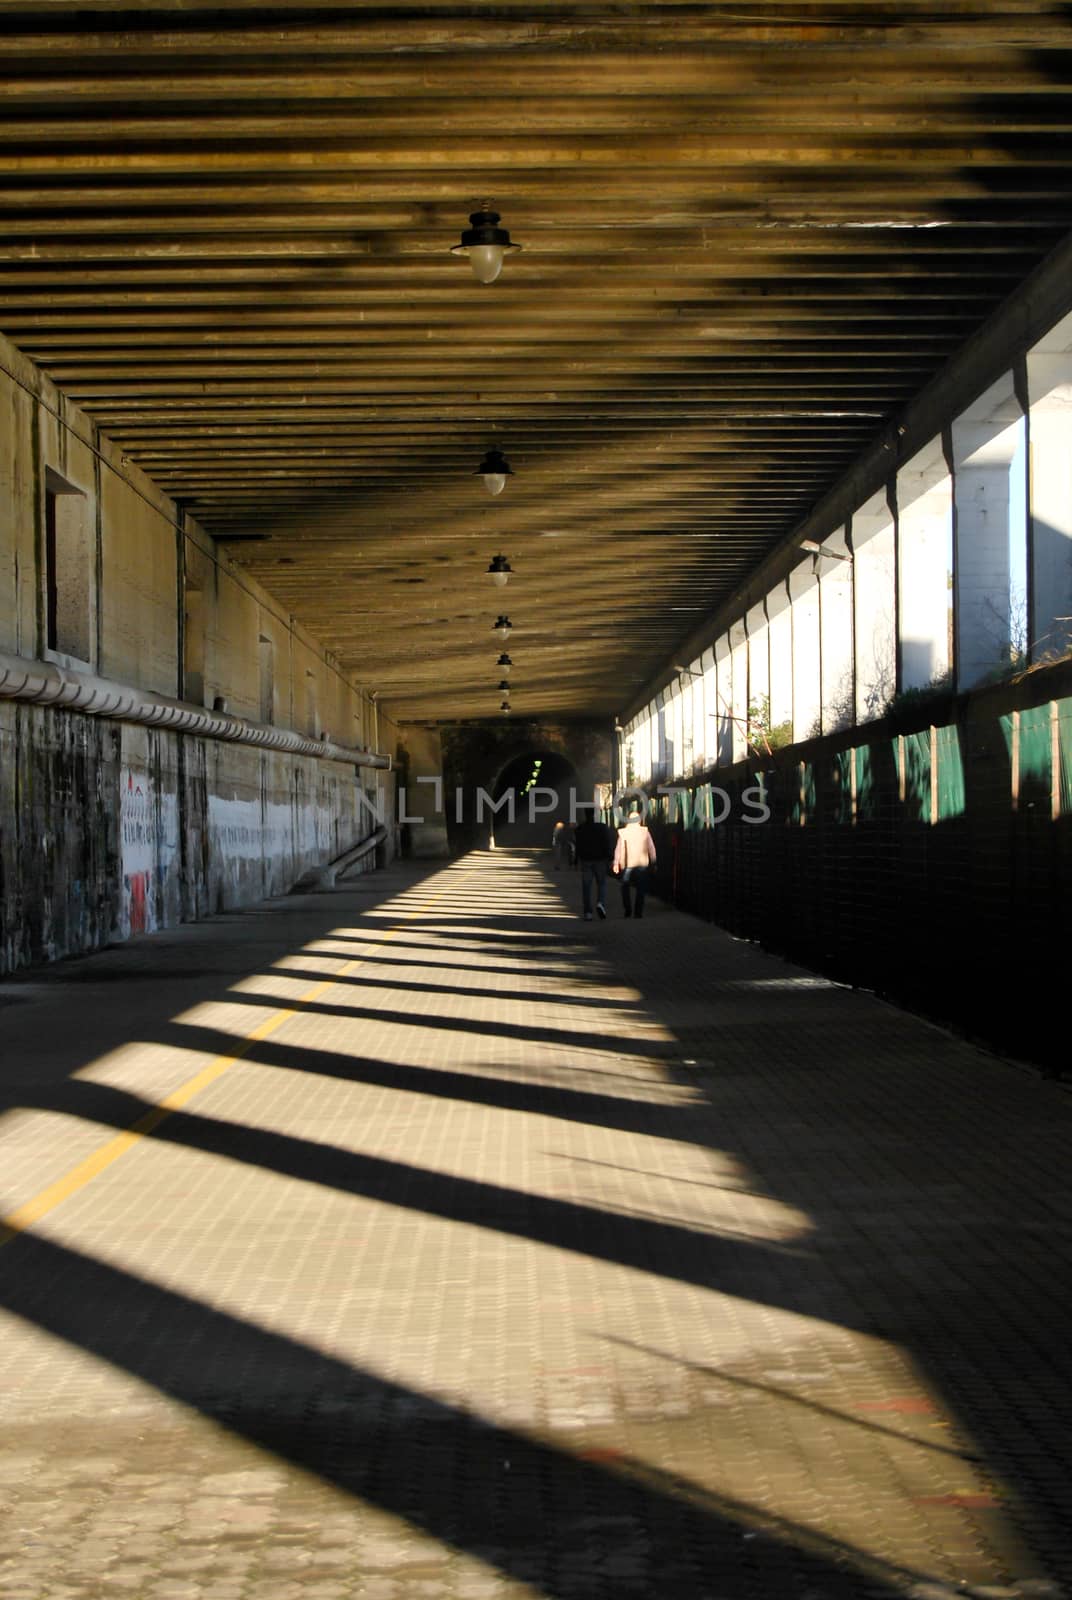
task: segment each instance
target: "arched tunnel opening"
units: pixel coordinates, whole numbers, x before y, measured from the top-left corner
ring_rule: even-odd
[[[476,791],[465,792],[462,822],[454,815],[447,824],[453,854],[469,849],[486,847],[539,849],[550,848],[552,831],[557,820],[570,825],[573,796],[582,801],[591,798],[589,793],[582,793],[576,767],[565,756],[545,748],[535,747],[509,757],[498,772],[483,783],[484,796],[490,796],[491,804]]]
[[[495,846],[510,848],[549,848],[555,823],[561,821],[569,825],[572,819],[571,798],[588,799],[587,795],[580,795],[576,768],[562,755],[547,750],[516,757],[508,762],[496,781],[492,797],[497,804],[505,797],[513,796],[513,806],[496,812],[494,823]]]

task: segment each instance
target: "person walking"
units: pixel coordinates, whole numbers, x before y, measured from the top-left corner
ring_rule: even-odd
[[[605,894],[608,870],[614,851],[614,836],[609,826],[594,817],[589,817],[576,824],[574,831],[576,857],[581,869],[582,879],[582,911],[584,920],[592,920],[592,890],[595,889],[595,910],[601,920],[606,918]]]
[[[552,831],[551,844],[554,866],[555,871],[561,870],[563,862],[567,858],[569,841],[568,831],[564,821],[560,820],[555,823]]]
[[[656,861],[655,845],[651,833],[642,821],[639,809],[633,808],[628,814],[625,825],[618,830],[612,870],[620,879],[624,916],[642,918],[650,868]],[[632,901],[635,893],[635,909]]]

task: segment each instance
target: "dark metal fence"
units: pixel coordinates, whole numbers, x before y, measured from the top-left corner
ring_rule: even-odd
[[[681,803],[662,795],[650,820],[659,851],[653,891],[674,905],[831,977],[884,995],[1058,1074],[1072,1071],[1065,989],[1072,977],[1072,670],[1066,665],[1025,676],[1018,684],[957,698],[942,725],[899,725],[892,719],[778,752],[775,757],[704,774]],[[766,821],[752,821],[762,800],[770,810]]]

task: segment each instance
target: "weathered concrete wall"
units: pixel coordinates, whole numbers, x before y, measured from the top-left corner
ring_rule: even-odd
[[[287,891],[306,868],[342,853],[363,831],[354,807],[355,770],[342,764],[304,760],[31,706],[0,704],[0,971],[76,953]]]
[[[402,733],[399,755],[398,780],[404,795],[404,812],[400,812],[403,854],[415,859],[437,859],[449,856],[450,850],[443,800],[443,755],[441,734],[435,729],[408,727]]]
[[[368,698],[267,592],[236,565],[13,347],[1,340],[0,400],[0,651],[81,668],[151,691],[211,706],[219,696],[232,714],[365,749],[376,726],[381,750],[395,754],[397,731],[382,715],[372,718]],[[162,730],[118,724],[64,709],[0,702],[0,971],[76,953],[288,890],[303,872],[344,852],[367,832],[367,818],[355,803],[356,784],[381,782],[381,807],[393,823],[395,784],[340,763],[215,742]],[[85,607],[77,654],[50,637],[46,499],[57,494],[80,533],[50,583]]]
[[[122,886],[119,793],[121,759],[120,729],[114,724],[78,715],[57,715],[42,708],[4,703],[0,705],[0,971],[105,944],[119,924]]]

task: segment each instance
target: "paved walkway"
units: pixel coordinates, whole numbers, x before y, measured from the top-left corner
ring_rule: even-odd
[[[0,985],[2,1202],[9,1228],[0,1247],[0,1492],[6,1502],[2,1600],[534,1600],[854,1600],[1072,1596],[1068,1426],[1072,1096],[891,1009],[800,971],[651,901],[645,922],[581,923],[578,878],[503,851],[436,868],[395,867],[342,892],[282,899]]]

